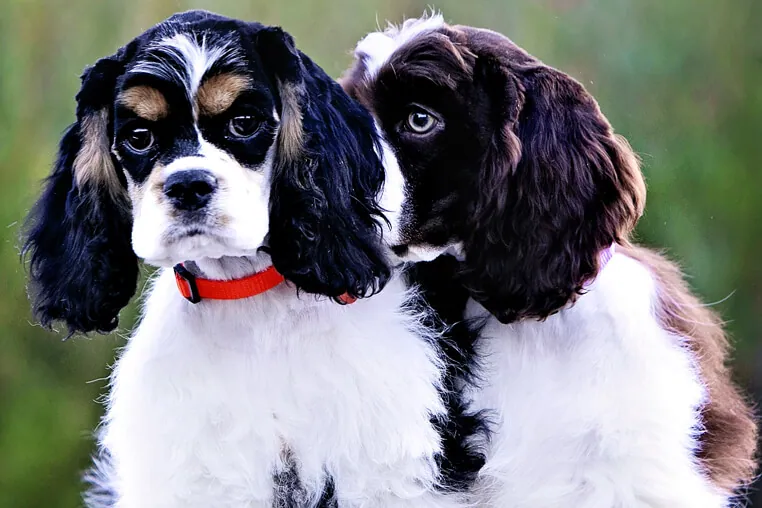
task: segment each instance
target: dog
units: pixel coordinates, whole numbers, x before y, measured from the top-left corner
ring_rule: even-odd
[[[392,273],[382,238],[397,199],[381,188],[386,180],[402,179],[395,159],[369,114],[302,52],[282,29],[234,20],[200,10],[172,16],[85,70],[77,97],[76,120],[63,135],[57,161],[28,220],[24,251],[30,256],[30,292],[37,317],[46,327],[62,321],[71,333],[110,332],[118,326],[118,314],[136,292],[140,259],[158,268],[142,307],[142,319],[115,363],[86,504],[92,508],[464,507],[459,487],[484,463],[469,439],[483,432],[479,420],[452,402],[447,390],[454,369],[437,326],[399,276]]]
[[[410,276],[449,323],[468,322],[477,335],[462,333],[451,338],[467,355],[463,369],[471,374],[459,382],[466,411],[494,413],[493,437],[485,444],[486,461],[471,489],[476,506],[508,508],[728,507],[753,476],[756,427],[748,404],[733,382],[726,364],[728,345],[719,317],[691,294],[676,266],[654,251],[634,245],[629,237],[645,206],[645,186],[638,160],[625,139],[614,133],[595,100],[577,81],[539,61],[502,35],[489,30],[447,24],[436,13],[367,35],[355,48],[355,62],[340,80],[347,91],[371,111],[396,155],[404,180],[392,194],[400,199],[392,234],[385,237],[401,260],[417,262]]]

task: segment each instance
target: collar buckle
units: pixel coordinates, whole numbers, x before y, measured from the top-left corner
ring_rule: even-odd
[[[178,264],[173,267],[178,288],[183,297],[185,297],[190,303],[195,304],[200,302],[201,300],[195,276],[181,264]]]

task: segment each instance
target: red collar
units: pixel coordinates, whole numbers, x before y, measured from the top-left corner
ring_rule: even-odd
[[[230,280],[213,280],[196,277],[182,264],[177,264],[174,269],[177,286],[182,296],[192,303],[199,303],[202,299],[233,300],[247,298],[261,294],[279,285],[284,281],[284,277],[272,266],[262,271],[240,279]]]
[[[256,296],[274,288],[284,282],[284,277],[272,266],[262,271],[240,279],[228,280],[213,280],[196,277],[182,264],[177,264],[174,269],[177,286],[182,296],[192,303],[199,303],[202,299],[223,300],[236,300]],[[338,298],[345,304],[353,304],[356,299],[344,293]]]

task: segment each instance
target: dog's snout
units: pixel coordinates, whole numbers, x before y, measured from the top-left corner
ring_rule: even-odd
[[[175,172],[168,177],[163,186],[163,191],[174,207],[180,210],[191,211],[197,210],[204,207],[208,203],[217,187],[217,180],[209,171],[192,169]]]

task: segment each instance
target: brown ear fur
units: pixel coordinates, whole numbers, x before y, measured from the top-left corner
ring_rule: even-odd
[[[464,283],[472,292],[472,296],[504,323],[524,318],[544,318],[567,305],[579,295],[586,281],[593,277],[597,270],[599,252],[614,242],[626,242],[644,207],[645,187],[637,158],[624,139],[616,135],[595,101],[582,85],[565,74],[542,64],[498,33],[456,26],[446,32],[456,45],[477,56],[473,79],[490,98],[492,110],[503,119],[481,165],[483,186],[490,191],[482,193],[472,212],[472,234],[464,241],[467,268],[464,274]]]
[[[732,493],[738,486],[751,484],[756,467],[755,454],[757,443],[757,429],[752,411],[746,401],[732,381],[730,369],[726,366],[729,344],[720,317],[692,294],[684,280],[678,267],[653,251],[638,246],[627,246],[620,250],[649,268],[655,278],[659,292],[655,312],[657,317],[665,329],[687,339],[687,344],[697,361],[702,379],[708,391],[708,401],[702,410],[704,430],[700,438],[701,447],[698,456],[715,485]]]
[[[612,242],[620,243],[623,252],[651,269],[659,291],[654,313],[664,328],[687,340],[709,394],[702,412],[703,425],[698,456],[715,485],[730,493],[752,481],[756,466],[757,428],[751,409],[732,380],[727,364],[729,344],[719,317],[691,293],[678,267],[653,251],[631,245],[628,239],[645,206],[645,187],[637,158],[624,138],[615,134],[593,98],[574,79],[537,61],[498,33],[455,26],[448,35],[488,62],[487,80],[505,90],[506,104],[519,103],[522,111],[499,110],[505,119],[505,130],[496,132],[492,152],[486,159],[484,180],[497,189],[513,187],[521,191],[501,190],[490,194],[476,215],[486,217],[475,229],[488,230],[474,247],[481,255],[472,260],[475,266],[487,264],[486,277],[496,279],[500,288],[510,279],[517,294],[493,296],[496,287],[486,286],[485,306],[505,322],[527,316],[542,318],[575,298],[585,281],[597,272],[598,252]],[[484,225],[496,214],[507,218],[508,230],[491,230]],[[524,289],[538,283],[559,291],[533,294]],[[528,297],[519,312],[506,312],[501,306],[522,303],[521,295]],[[508,273],[488,264],[496,255]],[[524,270],[528,278],[516,284],[514,278]],[[574,285],[563,287],[563,280],[572,278]],[[537,306],[537,296],[546,306]],[[522,153],[516,164],[516,151]]]

